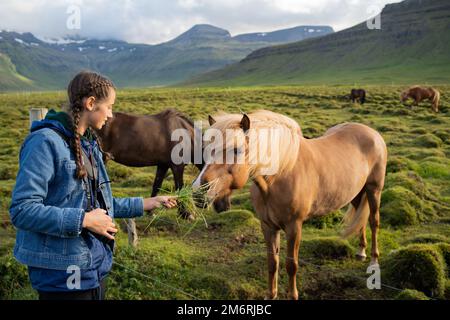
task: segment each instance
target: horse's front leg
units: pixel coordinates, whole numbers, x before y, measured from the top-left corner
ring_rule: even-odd
[[[157,169],[153,185],[152,190],[151,197],[155,197],[158,193],[162,185],[162,183],[164,179],[169,168],[168,166],[163,164],[159,164],[157,167]]]
[[[278,281],[279,256],[280,244],[280,230],[277,230],[269,226],[263,222],[261,222],[262,229],[266,243],[267,251],[268,273],[268,292],[265,299],[275,299],[277,296],[278,289],[277,285]]]
[[[287,245],[286,268],[289,277],[288,292],[288,299],[298,300],[298,293],[296,280],[296,276],[298,269],[298,253],[301,240],[302,225],[302,221],[293,221],[286,229]]]

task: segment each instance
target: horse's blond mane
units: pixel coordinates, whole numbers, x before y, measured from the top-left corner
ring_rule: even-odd
[[[279,148],[276,153],[278,154],[278,166],[277,175],[282,175],[290,171],[296,163],[300,146],[300,138],[302,135],[301,129],[296,121],[286,116],[266,110],[260,110],[247,114],[250,120],[250,129],[257,132],[261,129],[278,129],[279,137]],[[234,114],[220,113],[213,118],[217,121],[212,127],[219,130],[224,134],[227,129],[240,129],[240,123],[243,117],[243,114]],[[258,176],[262,165],[256,160],[246,158],[254,161],[250,165],[250,171],[252,176]],[[227,146],[234,146],[234,139],[227,138]],[[259,143],[264,144],[270,144],[271,141],[263,141],[259,138]]]

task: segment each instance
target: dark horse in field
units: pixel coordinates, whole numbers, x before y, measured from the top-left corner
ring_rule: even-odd
[[[351,99],[353,103],[357,100],[362,104],[364,104],[366,100],[366,91],[363,89],[352,89],[350,95],[350,99]]]
[[[438,112],[439,103],[440,99],[440,95],[439,91],[431,87],[427,88],[422,87],[418,86],[413,86],[401,93],[401,102],[405,102],[409,98],[414,99],[413,105],[417,106],[422,100],[427,100],[431,101],[432,105],[432,109],[434,112]]]
[[[168,109],[155,115],[143,116],[138,116],[115,112],[113,118],[108,120],[104,127],[100,130],[96,132],[101,141],[103,150],[112,155],[113,160],[121,164],[132,167],[136,167],[157,166],[156,174],[152,189],[152,197],[156,196],[169,169],[172,171],[176,190],[183,188],[183,174],[186,163],[174,164],[171,158],[171,150],[179,141],[171,141],[171,135],[174,130],[179,129],[187,130],[191,138],[192,146],[192,162],[193,164],[194,144],[194,123],[184,115],[174,109]],[[192,218],[189,212],[180,207],[180,215],[184,218]],[[203,164],[195,164],[201,170]]]

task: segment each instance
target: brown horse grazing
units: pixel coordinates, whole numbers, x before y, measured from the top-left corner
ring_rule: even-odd
[[[425,88],[418,86],[413,86],[401,93],[401,102],[405,102],[408,98],[412,98],[414,101],[413,105],[417,106],[423,100],[430,100],[432,104],[432,109],[434,112],[438,112],[439,103],[440,99],[440,95],[439,91],[431,87]]]
[[[203,185],[210,186],[206,193],[208,200],[214,202],[216,208],[225,208],[233,189],[242,188],[250,177],[254,182],[251,187],[251,199],[256,212],[259,217],[267,248],[269,290],[267,298],[274,299],[277,295],[277,285],[280,243],[280,229],[286,233],[287,243],[286,269],[289,276],[288,298],[298,299],[296,276],[298,268],[298,252],[301,239],[303,221],[314,216],[321,216],[350,204],[345,219],[346,227],[342,235],[360,234],[360,248],[357,255],[364,260],[366,245],[366,224],[369,219],[372,232],[372,263],[377,264],[379,253],[377,243],[377,236],[379,225],[379,213],[381,193],[384,185],[387,157],[387,150],[384,140],[378,132],[364,125],[355,123],[344,123],[331,128],[321,137],[314,139],[305,139],[297,122],[280,114],[262,110],[248,115],[229,114],[210,119],[211,127],[227,135],[225,140],[212,143],[215,151],[207,161],[193,185],[195,189]],[[230,153],[236,155],[243,154],[243,159],[238,163],[221,164],[221,155]],[[259,161],[255,148],[264,149],[264,146],[272,146],[264,151],[270,161]],[[258,130],[273,128],[277,130],[273,136],[258,134]],[[278,168],[276,170],[267,174],[267,166]]]
[[[350,95],[350,99],[351,99],[353,103],[357,100],[361,103],[359,104],[364,104],[366,100],[366,91],[363,89],[352,89]]]
[[[171,135],[174,130],[179,129],[186,129],[191,137],[192,147],[192,164],[193,160],[194,126],[193,122],[184,115],[173,109],[168,109],[155,115],[145,116],[137,116],[116,112],[111,120],[110,118],[103,128],[97,132],[102,144],[103,150],[109,153],[113,156],[113,160],[124,165],[134,167],[157,166],[156,176],[153,185],[151,197],[156,196],[161,187],[164,178],[169,168],[171,169],[174,178],[175,186],[177,190],[183,187],[183,178],[184,168],[187,163],[177,164],[173,163],[171,156],[172,149],[179,141],[171,141]],[[182,217],[187,218],[191,218],[190,213],[181,208],[179,212]],[[202,164],[195,165],[201,170]]]

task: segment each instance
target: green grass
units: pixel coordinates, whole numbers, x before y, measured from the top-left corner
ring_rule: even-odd
[[[175,107],[196,121],[220,110],[231,112],[249,112],[256,109],[267,109],[285,114],[298,121],[304,134],[310,137],[319,136],[335,124],[347,121],[362,122],[380,131],[388,145],[389,159],[385,190],[387,211],[383,205],[379,241],[382,271],[384,262],[390,253],[413,243],[449,242],[450,236],[450,221],[449,134],[450,86],[438,86],[442,94],[441,113],[433,114],[429,105],[422,104],[411,111],[397,100],[402,86],[366,86],[368,103],[363,106],[350,103],[342,97],[350,92],[350,86],[279,86],[275,87],[184,89],[144,89],[119,91],[115,110],[139,114],[152,114],[169,107]],[[207,228],[201,218],[192,223],[179,219],[175,210],[162,211],[148,228],[154,216],[147,216],[136,221],[140,238],[137,250],[127,246],[127,234],[119,232],[115,260],[118,264],[113,266],[107,297],[113,299],[263,299],[266,288],[266,250],[259,224],[249,199],[249,185],[235,193],[232,200],[232,210],[221,214],[206,210],[202,213],[208,223]],[[348,257],[349,250],[358,248],[358,239],[352,238],[346,243],[329,242],[339,236],[341,211],[337,211],[327,218],[311,220],[304,226],[303,237],[304,242],[300,249],[299,292],[301,299],[395,299],[400,293],[385,287],[381,290],[367,290],[365,281],[368,262],[360,262]],[[65,92],[37,92],[0,94],[0,241],[0,266],[6,266],[0,280],[2,299],[32,299],[36,297],[27,280],[25,268],[11,258],[15,235],[8,216],[8,208],[18,166],[18,155],[21,143],[28,133],[28,108],[39,106],[58,109],[65,101]],[[110,161],[108,167],[115,196],[150,196],[155,168],[128,168]],[[402,212],[397,209],[406,202],[416,217],[412,224],[389,224],[388,211]],[[284,266],[286,243],[282,235],[279,298],[286,298],[287,276]],[[186,168],[185,183],[191,183],[199,171],[192,166]],[[173,189],[173,178],[170,173],[162,187],[167,190]],[[371,233],[368,227],[368,249],[371,244]],[[332,246],[341,250],[337,259]]]

